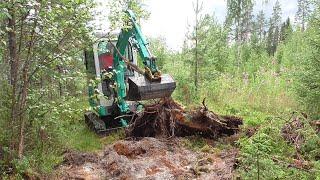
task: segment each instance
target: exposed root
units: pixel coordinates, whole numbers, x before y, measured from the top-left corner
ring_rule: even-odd
[[[190,111],[185,111],[183,107],[174,101],[170,98],[161,99],[158,103],[145,106],[145,110],[134,115],[126,132],[127,137],[166,137],[181,136],[200,135],[204,137],[217,138],[221,136],[228,135],[233,135],[239,131],[239,127],[243,122],[242,118],[237,117],[233,116],[221,116],[209,110],[206,106],[203,100],[203,106]]]

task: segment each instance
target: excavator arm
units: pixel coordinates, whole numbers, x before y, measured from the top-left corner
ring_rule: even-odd
[[[144,65],[146,76],[149,80],[154,81],[160,80],[161,74],[156,64],[156,59],[151,53],[148,47],[148,43],[144,35],[142,34],[141,29],[139,25],[136,21],[136,18],[134,14],[131,10],[126,11],[129,17],[129,19],[131,23],[131,27],[126,29],[122,29],[121,33],[119,35],[118,40],[116,46],[119,51],[114,52],[114,57],[115,61],[114,65],[117,66],[119,62],[123,60],[122,57],[129,42],[130,39],[132,44],[136,49],[137,49]]]
[[[126,10],[129,17],[131,24],[130,28],[123,28],[118,36],[118,40],[116,44],[116,51],[114,51],[114,60],[113,64],[114,78],[116,85],[117,102],[121,112],[125,113],[129,111],[129,107],[125,100],[138,100],[151,99],[165,97],[170,96],[174,90],[176,86],[175,82],[170,75],[161,75],[161,74],[156,64],[156,59],[152,55],[148,47],[148,43],[145,37],[142,33],[139,25],[136,21],[136,18],[134,14],[131,10]],[[125,73],[127,69],[127,64],[123,58],[127,47],[130,42],[138,51],[145,69],[144,76],[136,77],[129,77],[128,82],[129,86],[129,90],[127,94],[127,87],[125,79]]]

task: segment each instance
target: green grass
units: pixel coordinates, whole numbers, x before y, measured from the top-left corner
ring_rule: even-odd
[[[101,149],[103,145],[100,141],[100,138],[93,132],[88,129],[85,125],[81,124],[81,126],[79,123],[78,127],[75,128],[70,134],[68,139],[66,139],[67,147],[70,149],[85,152],[91,151],[96,151]]]
[[[209,147],[207,147],[208,145],[204,138],[203,138],[199,136],[189,136],[191,137],[186,137],[182,139],[182,145],[188,149],[192,150],[193,151],[199,151],[203,149],[203,148],[207,149]]]

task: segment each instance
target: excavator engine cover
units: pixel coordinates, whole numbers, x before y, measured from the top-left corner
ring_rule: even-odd
[[[128,97],[127,95],[128,100],[135,101],[151,99],[167,97],[170,97],[176,87],[176,83],[175,82],[171,76],[167,74],[163,74],[162,76],[161,74],[161,81],[157,82],[150,82],[146,77],[142,76],[138,76],[130,77],[128,78],[129,88]]]

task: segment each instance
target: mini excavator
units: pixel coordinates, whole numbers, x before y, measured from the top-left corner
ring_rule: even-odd
[[[117,39],[113,39],[107,38],[102,35],[96,43],[91,47],[85,50],[84,55],[86,70],[88,78],[88,85],[89,103],[92,109],[85,113],[85,121],[92,130],[99,134],[107,134],[111,131],[116,130],[120,128],[127,127],[133,112],[144,109],[141,100],[146,100],[159,98],[170,97],[176,86],[174,79],[169,74],[161,74],[156,63],[156,59],[151,53],[148,47],[148,43],[140,28],[136,20],[135,14],[130,10],[125,11],[129,18],[129,27],[123,28],[119,34]],[[144,65],[144,70],[140,69],[138,64]]]

